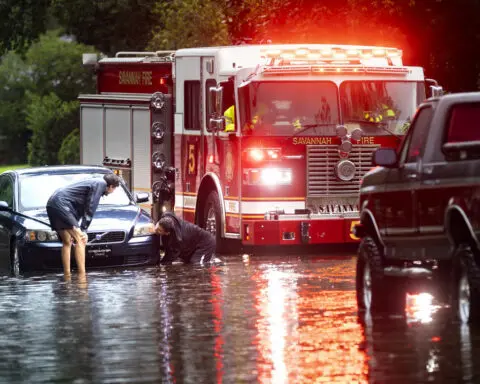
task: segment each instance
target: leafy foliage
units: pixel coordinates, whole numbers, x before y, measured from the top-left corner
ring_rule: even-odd
[[[229,43],[228,33],[224,18],[223,12],[217,1],[213,0],[173,0],[169,2],[158,2],[154,12],[160,22],[160,27],[156,28],[153,37],[148,46],[151,50],[168,49],[174,49],[205,46],[225,45]]]
[[[95,77],[92,71],[82,66],[82,54],[86,52],[92,52],[94,48],[73,42],[61,37],[61,31],[57,30],[51,31],[41,36],[38,42],[34,43],[26,53],[26,63],[29,69],[32,84],[31,91],[36,94],[41,95],[47,95],[53,92],[62,100],[76,100],[80,93],[94,92],[95,88]]]
[[[28,74],[28,68],[18,54],[11,52],[4,56],[0,65],[0,101],[0,134],[1,138],[0,143],[1,163],[23,163],[26,159],[26,143],[30,135],[26,125],[25,116],[25,109],[26,105],[25,92],[30,88],[31,84]]]
[[[15,50],[21,52],[25,51],[28,47],[29,43],[37,39],[38,36],[45,31],[47,24],[47,18],[50,0],[25,0],[21,1],[15,0],[2,0],[0,3],[0,20],[2,20],[0,27],[0,55],[10,50]]]
[[[158,21],[152,11],[157,1],[153,0],[104,0],[100,1],[82,0],[52,0],[53,13],[66,29],[67,33],[73,34],[79,42],[96,47],[100,51],[108,55],[112,55],[119,51],[125,50],[138,51],[145,48],[151,37],[153,28],[157,25]]]
[[[28,127],[32,132],[31,140],[28,146],[28,162],[32,165],[51,165],[58,164],[58,153],[65,137],[78,125],[79,105],[78,101],[71,101],[67,102],[63,101],[53,92],[48,95],[44,96],[33,94],[28,95],[31,101],[27,108],[27,121]]]
[[[80,133],[78,127],[68,134],[68,135],[63,141],[59,150],[58,159],[60,164],[80,164]]]

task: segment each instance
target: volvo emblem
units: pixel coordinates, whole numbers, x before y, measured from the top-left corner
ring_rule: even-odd
[[[95,238],[97,241],[101,240],[103,235],[101,234],[96,234]]]
[[[351,181],[355,176],[356,169],[355,165],[352,161],[344,159],[345,160],[341,160],[336,164],[335,169],[335,173],[338,178],[343,181]]]

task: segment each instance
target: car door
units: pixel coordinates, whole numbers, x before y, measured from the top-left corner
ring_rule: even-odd
[[[480,141],[480,132],[477,128],[480,120],[480,102],[461,102],[442,109],[447,111],[441,121],[447,122],[442,127],[443,133],[437,133],[431,146],[431,153],[427,153],[424,160],[422,170],[422,181],[421,188],[418,193],[419,207],[418,211],[419,217],[419,232],[422,243],[429,258],[436,259],[448,258],[450,254],[450,244],[444,224],[446,208],[452,198],[463,209],[468,217],[475,218],[473,213],[480,210],[479,198],[480,190],[478,175],[471,159],[453,158],[447,158],[441,149],[444,143],[464,143]]]
[[[3,270],[10,267],[10,245],[12,222],[12,214],[10,211],[0,210],[0,268]],[[13,209],[14,195],[14,189],[13,178],[8,175],[2,175],[0,178],[0,201],[3,201],[7,203],[9,207]]]
[[[416,259],[420,256],[417,239],[418,233],[417,194],[421,181],[421,172],[423,151],[427,138],[433,111],[431,105],[427,105],[420,108],[415,117],[399,154],[399,160],[398,167],[391,169],[387,178],[386,186],[385,215],[386,233],[384,237],[386,248],[386,256],[405,259]]]

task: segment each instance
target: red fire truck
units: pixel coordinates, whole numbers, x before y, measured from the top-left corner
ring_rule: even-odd
[[[150,208],[155,219],[163,211],[173,208],[177,215],[215,233],[218,239],[237,239],[246,245],[288,245],[356,242],[350,230],[359,218],[358,193],[362,175],[371,168],[371,153],[379,146],[398,146],[419,103],[426,99],[426,82],[422,68],[403,66],[401,49],[380,47],[331,45],[245,45],[241,46],[182,49],[172,52],[120,52],[113,58],[97,59],[95,55],[84,54],[84,64],[94,66],[97,76],[98,93],[91,95],[81,95],[81,164],[104,164],[122,175],[133,193],[151,192]],[[441,90],[434,81],[433,91]]]

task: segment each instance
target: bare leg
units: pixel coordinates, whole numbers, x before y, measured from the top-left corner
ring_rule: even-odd
[[[70,277],[71,273],[70,264],[71,250],[72,242],[72,238],[68,231],[70,230],[60,230],[59,233],[60,237],[62,241],[62,247],[61,254],[64,273],[65,277]]]
[[[75,240],[76,244],[75,251],[75,256],[78,272],[80,275],[84,275],[86,273],[85,268],[85,255],[86,239],[83,238],[84,234],[79,228],[76,227],[68,231],[71,237]]]

